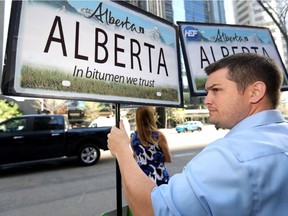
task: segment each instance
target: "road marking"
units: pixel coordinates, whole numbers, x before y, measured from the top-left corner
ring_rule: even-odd
[[[178,157],[188,156],[192,155],[196,155],[196,153],[195,152],[191,152],[191,153],[177,154],[176,154],[172,156],[177,158]]]

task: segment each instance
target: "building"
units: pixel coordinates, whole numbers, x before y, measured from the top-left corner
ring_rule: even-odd
[[[288,64],[287,46],[280,31],[270,16],[262,8],[257,1],[249,1],[237,0],[232,2],[234,2],[235,20],[237,24],[264,27],[268,27],[271,31],[274,40],[283,62],[287,69]],[[270,0],[269,5],[279,14],[282,7],[285,1]]]
[[[173,22],[173,15],[172,0],[147,0],[143,1],[135,0],[127,0],[125,1],[135,6],[151,13],[157,16],[165,19],[171,22]]]

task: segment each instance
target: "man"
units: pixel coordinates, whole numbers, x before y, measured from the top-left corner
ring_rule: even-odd
[[[225,137],[217,140],[207,146],[184,167],[182,173],[172,176],[167,185],[156,186],[140,169],[135,162],[129,146],[129,139],[120,121],[120,129],[113,127],[108,137],[108,144],[112,154],[117,158],[121,172],[126,199],[134,215],[193,216],[213,215],[218,216],[286,216],[288,212],[288,126],[280,112],[276,109],[280,96],[280,90],[283,80],[281,72],[273,61],[260,55],[248,54],[237,54],[226,57],[205,68],[208,77],[205,87],[207,91],[205,102],[209,110],[210,122],[222,128],[231,129]]]

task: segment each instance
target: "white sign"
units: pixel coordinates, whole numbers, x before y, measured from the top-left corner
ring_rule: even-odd
[[[35,96],[59,98],[70,98],[74,99],[142,103],[178,106],[182,104],[180,67],[178,57],[179,50],[177,30],[176,26],[164,20],[123,3],[118,3],[111,1],[81,1],[33,1],[13,2],[11,19],[18,28],[16,33],[15,27],[9,30],[8,64],[4,73],[4,83],[3,92],[9,94],[27,96],[31,95]],[[16,14],[20,14],[19,18],[12,18]],[[11,73],[15,74],[12,78]]]
[[[188,23],[182,22],[178,22],[181,42],[183,48],[184,58],[186,65],[189,84],[191,91],[191,95],[206,95],[205,89],[204,89],[207,76],[204,70],[205,67],[222,58],[237,53],[256,53],[265,56],[267,56],[276,61],[284,74],[284,82],[282,88],[284,89],[288,89],[287,83],[287,73],[279,54],[269,29],[265,28],[234,25],[210,24]]]

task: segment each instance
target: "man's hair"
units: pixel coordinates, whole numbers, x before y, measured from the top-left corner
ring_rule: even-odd
[[[266,86],[266,94],[274,108],[276,108],[280,100],[281,86],[283,82],[283,75],[280,70],[276,63],[271,59],[267,57],[262,56],[258,54],[246,53],[240,53],[225,57],[206,67],[205,71],[208,76],[212,73],[220,69],[224,68],[228,68],[228,79],[236,83],[239,92],[244,92],[247,87],[251,84],[257,81],[262,81]]]

